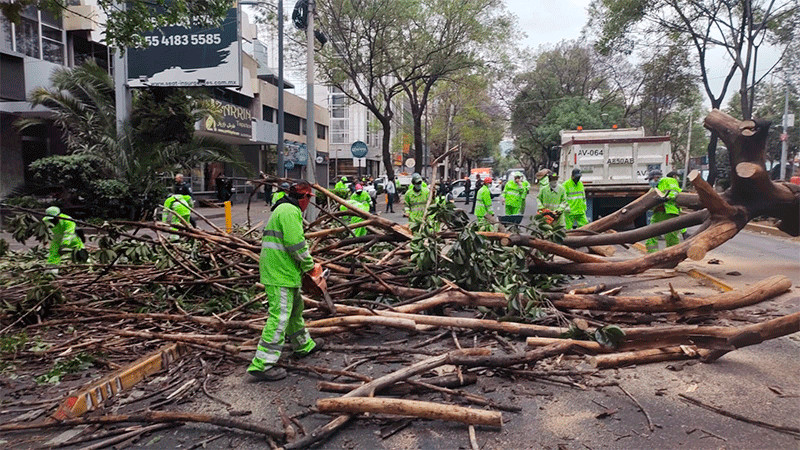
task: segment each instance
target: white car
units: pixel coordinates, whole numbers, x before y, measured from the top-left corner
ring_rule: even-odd
[[[451,190],[453,197],[455,201],[459,201],[466,202],[465,189],[465,180],[457,180],[451,183]],[[489,188],[492,198],[494,198],[500,195],[502,191],[498,182],[494,181]],[[470,196],[473,197],[475,196],[474,183],[470,192]]]

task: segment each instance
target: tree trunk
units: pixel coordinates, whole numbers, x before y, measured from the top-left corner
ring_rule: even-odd
[[[424,165],[424,147],[422,125],[422,116],[424,111],[416,106],[413,100],[411,102],[411,108],[413,124],[415,155],[415,172],[422,174]],[[434,186],[430,186],[429,189],[434,189]]]
[[[381,122],[383,128],[382,145],[382,158],[388,179],[393,181],[394,177],[394,171],[390,145],[391,143],[391,119],[390,117]]]
[[[321,412],[350,413],[365,413],[365,412],[406,416],[461,422],[466,424],[502,427],[502,416],[500,412],[475,409],[452,405],[440,404],[429,402],[389,398],[361,398],[326,398],[317,400],[317,409]]]

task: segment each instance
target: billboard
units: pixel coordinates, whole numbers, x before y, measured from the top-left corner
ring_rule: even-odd
[[[150,86],[167,87],[211,86],[241,86],[242,80],[240,16],[238,8],[231,8],[218,28],[200,28],[188,23],[158,28],[142,35],[148,44],[147,48],[129,48],[126,52],[128,63],[128,86],[133,88]]]
[[[252,139],[252,124],[251,111],[246,108],[226,102],[214,99],[213,101],[221,112],[221,117],[217,119],[211,116],[207,116],[206,119],[200,121],[199,125],[199,129],[222,135],[248,139]]]

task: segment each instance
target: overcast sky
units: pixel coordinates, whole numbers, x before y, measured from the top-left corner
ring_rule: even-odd
[[[522,41],[523,45],[535,50],[542,45],[552,45],[564,39],[577,39],[587,19],[586,9],[591,0],[505,0],[507,9],[518,17],[518,25],[528,36]]]

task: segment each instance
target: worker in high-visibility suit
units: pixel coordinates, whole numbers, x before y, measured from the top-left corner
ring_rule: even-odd
[[[549,176],[552,172],[548,169],[543,169],[538,171],[535,175],[536,180],[539,185],[540,190],[549,184]]]
[[[410,222],[421,222],[424,215],[425,209],[429,195],[429,192],[427,188],[423,186],[423,182],[421,176],[417,173],[412,174],[412,187],[407,190],[404,197],[405,208],[405,212],[408,217]]]
[[[676,196],[682,191],[677,180],[677,173],[673,171],[666,176],[662,178],[662,172],[658,169],[650,171],[650,182],[651,186],[656,187],[661,193],[665,195],[662,199],[663,203],[653,208],[653,214],[651,220],[652,224],[680,216],[680,208],[675,201]],[[664,239],[667,247],[673,246],[679,244],[679,231],[675,230],[665,234]],[[650,237],[645,244],[646,248],[649,253],[658,251],[658,237]]]
[[[569,207],[567,201],[566,192],[563,186],[558,183],[558,175],[554,173],[548,174],[548,184],[541,188],[537,198],[538,202],[539,213],[546,209],[558,214],[560,214],[556,223],[565,226],[565,218],[569,213]]]
[[[475,216],[476,214],[478,224],[483,228],[489,228],[491,224],[487,216],[494,216],[494,212],[492,206],[492,199],[489,187],[492,181],[491,178],[486,178],[483,185],[477,190],[475,201]]]
[[[86,261],[88,258],[88,254],[84,249],[84,244],[76,229],[76,224],[70,216],[61,212],[59,208],[55,206],[51,206],[46,209],[43,221],[50,226],[53,235],[50,246],[47,264],[58,265],[61,261],[61,256],[62,250],[78,250],[80,253],[76,255],[79,260]]]
[[[363,191],[363,187],[361,184],[357,184],[355,188],[356,190],[354,195],[346,202],[351,206],[364,211],[369,211],[371,201],[371,197],[367,193]],[[366,226],[352,229],[354,237],[366,236],[367,232]],[[352,215],[350,220],[351,224],[362,222],[364,219],[356,215]],[[341,211],[346,211],[350,209],[343,205],[339,207]]]
[[[588,219],[586,215],[587,205],[585,191],[583,184],[580,180],[581,176],[581,170],[575,167],[572,171],[571,178],[563,184],[566,193],[569,209],[569,213],[566,218],[566,229],[571,230],[576,223],[578,229],[588,223]]]
[[[350,194],[350,190],[348,186],[347,187],[348,180],[346,176],[342,176],[340,180],[336,184],[334,187],[334,193],[338,196],[345,200],[349,198]]]
[[[523,199],[523,189],[521,185],[522,175],[520,172],[513,172],[513,179],[508,181],[504,187],[503,192],[505,203],[505,216],[521,214]]]
[[[286,370],[275,366],[279,359],[285,340],[289,340],[296,354],[303,356],[321,348],[323,343],[321,339],[312,340],[307,330],[302,316],[304,305],[300,294],[301,278],[303,273],[309,272],[313,275],[323,273],[320,264],[315,264],[310,254],[303,232],[302,212],[306,209],[313,194],[311,186],[308,182],[299,181],[292,184],[287,195],[282,198],[271,208],[272,214],[263,232],[261,253],[259,262],[260,274],[260,282],[265,285],[269,306],[269,314],[261,335],[254,358],[246,372],[257,380],[272,381],[286,377]]]
[[[278,186],[278,190],[272,195],[270,203],[271,205],[275,204],[288,193],[290,186],[288,182],[283,182]]]
[[[524,179],[521,184],[522,190],[522,202],[520,214],[524,214],[526,209],[527,199],[530,189],[530,182],[526,179]]]
[[[191,195],[184,195],[175,193],[167,198],[163,206],[162,217],[162,221],[168,224],[177,225],[190,225],[191,208],[193,208],[193,201]],[[171,234],[170,239],[178,239],[178,234]],[[171,229],[176,230],[176,228]]]

